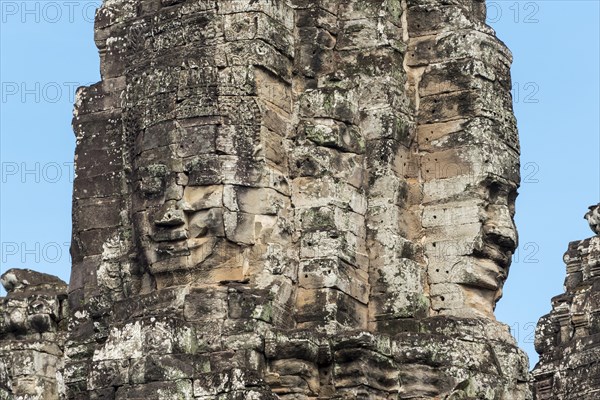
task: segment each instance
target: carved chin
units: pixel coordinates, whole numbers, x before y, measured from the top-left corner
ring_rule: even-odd
[[[493,313],[500,291],[495,291],[497,292],[476,288],[467,288],[464,294],[466,303],[474,313],[491,319],[495,319],[494,313]]]

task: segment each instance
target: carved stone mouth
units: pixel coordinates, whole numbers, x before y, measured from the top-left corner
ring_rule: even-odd
[[[503,267],[495,261],[488,258],[483,258],[474,256],[470,259],[475,268],[462,276],[462,286],[467,286],[495,291],[502,287],[504,281],[507,275]]]
[[[189,255],[189,251],[186,240],[178,240],[180,241],[159,242],[155,249],[157,254],[162,257],[172,257],[185,256]]]
[[[506,269],[510,267],[512,257],[517,246],[516,240],[512,237],[493,225],[484,225],[484,231],[483,244],[477,255],[483,258],[487,258],[497,263],[501,268]]]
[[[182,241],[183,240],[188,239],[188,233],[187,229],[183,228],[177,229],[157,229],[151,236],[152,240],[157,243]]]
[[[513,252],[512,248],[505,247],[498,244],[492,241],[485,241],[483,245],[480,249],[476,250],[473,255],[478,258],[487,259],[496,264],[502,269],[505,270],[509,268],[511,264]]]

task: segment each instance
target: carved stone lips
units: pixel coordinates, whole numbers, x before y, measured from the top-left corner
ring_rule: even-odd
[[[188,239],[188,233],[187,229],[183,228],[177,229],[157,229],[151,236],[152,240],[158,243],[163,242],[171,242]]]
[[[180,241],[164,242],[160,242],[156,247],[156,252],[161,256],[166,257],[170,257],[185,256],[189,255],[189,249],[185,240]]]

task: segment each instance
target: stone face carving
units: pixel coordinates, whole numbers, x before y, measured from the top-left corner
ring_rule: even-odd
[[[67,300],[67,284],[53,276],[29,270],[10,269],[0,276],[0,281],[7,292],[7,296],[0,299],[0,399],[34,399],[53,400],[64,397],[65,390],[62,374],[64,362],[64,344],[66,336],[68,311]]]
[[[64,382],[68,399],[182,399],[435,398],[530,399],[527,358],[493,314],[517,244],[513,215],[519,176],[519,147],[510,94],[510,53],[485,24],[484,1],[226,1],[106,0],[96,16],[95,40],[100,52],[102,82],[79,90],[73,123],[77,138],[72,250],[73,266],[69,292],[70,319],[65,352]]]
[[[536,351],[540,354],[540,360],[533,371],[537,399],[543,400],[592,399],[596,398],[600,390],[599,374],[597,361],[600,350],[596,339],[600,330],[598,307],[598,279],[600,268],[600,235],[588,239],[571,242],[564,256],[567,272],[565,283],[565,293],[552,298],[552,311],[540,319],[537,326],[535,340]],[[598,206],[592,206],[586,216],[593,218]]]
[[[595,234],[600,234],[600,204],[592,206],[589,207],[589,211],[585,214],[584,219],[585,219],[589,222],[590,227]]]

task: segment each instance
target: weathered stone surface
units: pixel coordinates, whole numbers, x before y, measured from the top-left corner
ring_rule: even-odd
[[[600,237],[595,231],[596,236],[583,240],[570,243],[563,260],[566,264],[565,293],[552,298],[552,311],[540,319],[537,326],[535,340],[535,347],[540,356],[540,360],[533,371],[536,398],[542,400],[551,399],[561,400],[597,398],[600,392],[598,362],[600,355],[600,345],[598,341],[600,329]],[[598,205],[590,207],[586,217],[593,230]]]
[[[48,374],[61,370],[67,399],[337,399],[350,398],[530,400],[526,359],[505,327],[493,318],[517,240],[512,216],[519,179],[519,145],[510,97],[510,53],[485,24],[485,5],[482,1],[242,0],[105,0],[96,17],[95,41],[100,51],[102,82],[78,91],[73,123],[77,138],[72,254],[74,259],[68,303],[70,307],[65,355]],[[9,329],[53,329],[55,306],[47,304],[29,321],[23,311],[27,300],[14,302]],[[0,366],[0,390],[25,386],[8,371],[9,366]]]

